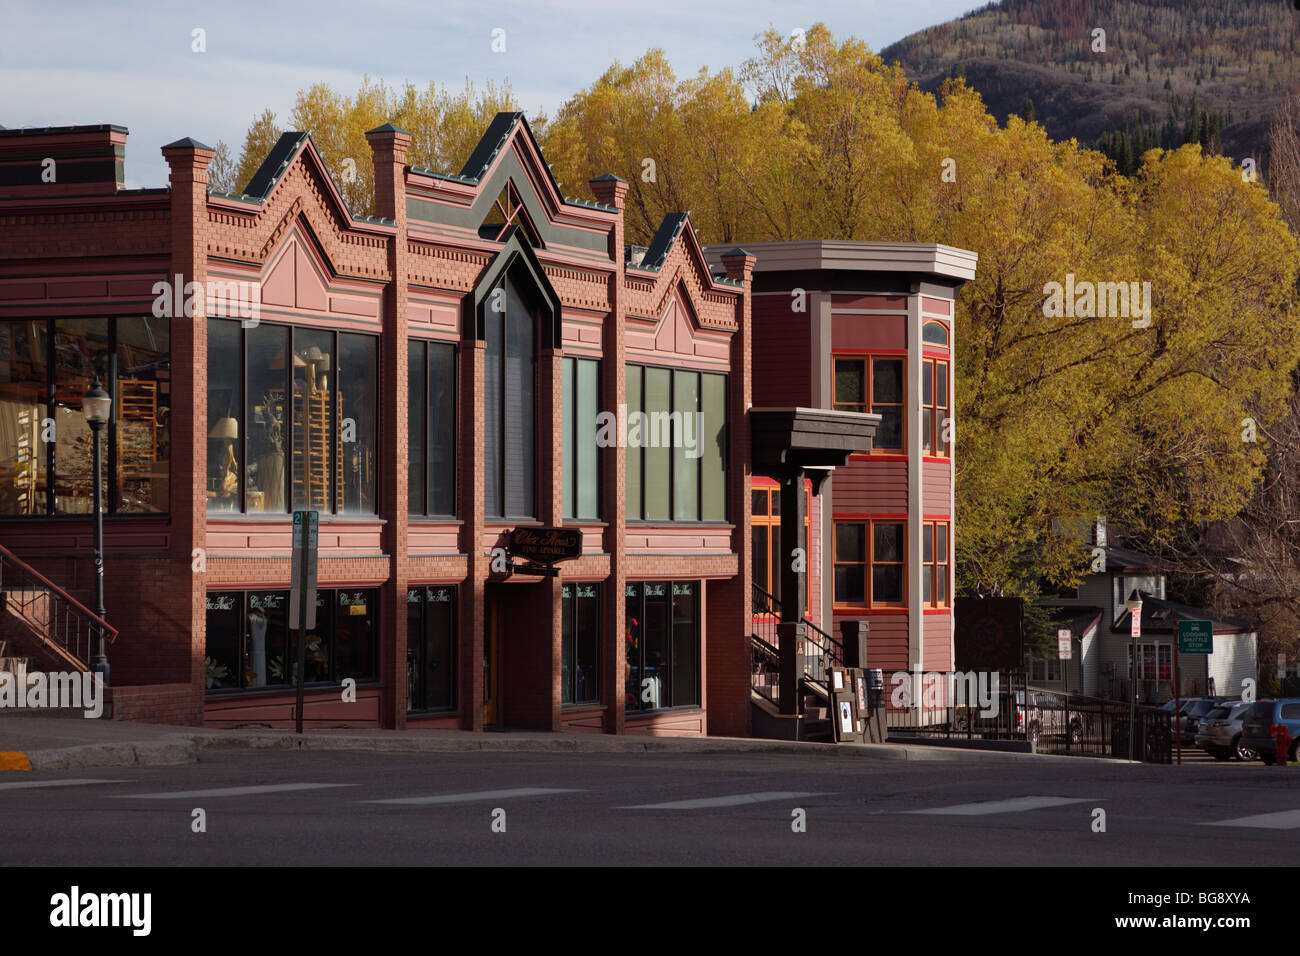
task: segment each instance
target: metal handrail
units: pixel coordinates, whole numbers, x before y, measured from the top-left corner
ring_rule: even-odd
[[[100,617],[62,588],[43,575],[4,546],[0,544],[0,593],[3,597],[5,608],[11,610],[36,631],[44,640],[89,666],[93,640],[101,634],[108,643],[115,642],[119,631]]]

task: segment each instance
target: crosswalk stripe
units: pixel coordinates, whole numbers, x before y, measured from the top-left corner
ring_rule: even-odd
[[[106,784],[125,783],[125,780],[94,779],[60,779],[62,780],[29,781],[6,783],[0,783],[0,790],[9,790],[75,786],[99,784]]]
[[[516,798],[557,794],[586,792],[578,789],[544,788],[517,788],[466,793],[360,801],[364,803],[399,805],[422,805],[447,804],[509,798]]]
[[[201,790],[148,793],[112,796],[118,799],[180,799],[239,796],[357,786],[357,784],[339,783],[296,783],[289,784],[220,788]]]
[[[1293,829],[1300,828],[1300,809],[1248,816],[1221,821],[1207,822],[1200,824],[1208,826],[1226,826],[1277,829]]]
[[[655,804],[621,807],[617,809],[706,809],[811,797],[829,796],[834,794],[811,792],[759,792],[712,798],[704,798]]]
[[[918,810],[902,811],[911,814],[948,815],[969,816],[1016,812],[1087,802],[1089,798],[1074,798],[1027,796],[997,801],[981,802]]]

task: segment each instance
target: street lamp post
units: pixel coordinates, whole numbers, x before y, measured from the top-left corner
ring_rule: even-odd
[[[93,464],[94,561],[95,571],[95,613],[101,621],[107,617],[104,602],[103,514],[102,487],[102,443],[103,429],[111,417],[112,397],[104,390],[97,376],[94,383],[83,398],[83,415],[92,432]],[[103,629],[97,625],[98,641],[91,669],[102,678],[104,687],[109,684],[109,666],[106,653]]]
[[[1142,600],[1139,591],[1135,588],[1131,593],[1126,603],[1126,607],[1131,616],[1131,659],[1130,674],[1131,680],[1129,734],[1129,742],[1128,755],[1130,760],[1135,760],[1137,689],[1139,658],[1138,660],[1138,639],[1140,631]]]

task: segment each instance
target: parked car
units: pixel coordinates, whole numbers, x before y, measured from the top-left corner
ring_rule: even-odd
[[[1194,745],[1197,726],[1202,718],[1226,699],[1221,697],[1200,697],[1191,699],[1181,710],[1177,720],[1178,732],[1184,745]]]
[[[1247,713],[1243,722],[1241,744],[1256,751],[1267,766],[1276,763],[1276,742],[1273,735],[1275,726],[1280,724],[1287,726],[1291,741],[1288,758],[1292,762],[1299,760],[1298,751],[1300,747],[1300,698],[1263,699],[1255,702]]]
[[[1241,760],[1254,760],[1257,752],[1241,743],[1244,716],[1251,710],[1254,702],[1226,701],[1210,711],[1200,720],[1194,736],[1195,745],[1219,760],[1227,760],[1235,757]]]
[[[1035,749],[1042,737],[1068,737],[1070,744],[1077,745],[1083,740],[1083,719],[1079,711],[1069,711],[1059,696],[1049,692],[1030,690],[1028,706],[1025,705],[1024,692],[1016,692],[1017,710],[1017,730],[1023,730],[1027,739]]]

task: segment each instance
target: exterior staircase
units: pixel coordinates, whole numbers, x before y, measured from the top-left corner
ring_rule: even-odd
[[[807,634],[804,652],[804,670],[798,682],[798,698],[793,713],[782,713],[780,697],[780,656],[777,626],[780,620],[781,604],[779,599],[755,585],[753,591],[751,650],[751,703],[752,731],[754,736],[775,739],[828,742],[834,739],[830,716],[831,695],[826,674],[833,665],[842,665],[844,658],[841,643],[803,616]]]
[[[21,666],[29,671],[88,672],[101,632],[109,645],[117,639],[118,631],[66,591],[41,574],[0,544],[0,672],[17,673]]]

